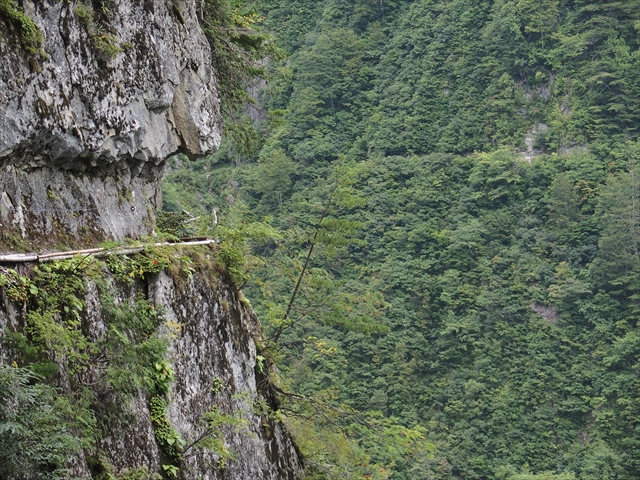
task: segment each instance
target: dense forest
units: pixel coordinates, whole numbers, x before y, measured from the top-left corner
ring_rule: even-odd
[[[229,134],[218,154],[192,162],[174,159],[164,184],[164,226],[174,234],[191,234],[215,215],[217,235],[229,242],[227,262],[263,322],[262,356],[279,367],[283,410],[307,460],[311,478],[474,479],[640,479],[640,306],[640,19],[638,0],[271,0],[255,5],[230,2],[234,14],[270,44],[270,62],[258,62],[267,83],[256,83],[248,107],[227,110]]]

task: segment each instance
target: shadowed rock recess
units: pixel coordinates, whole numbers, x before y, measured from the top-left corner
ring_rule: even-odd
[[[159,181],[166,158],[178,152],[195,157],[216,150],[221,140],[221,115],[215,74],[211,66],[211,49],[197,21],[194,0],[99,1],[13,1],[37,26],[44,37],[41,54],[27,51],[16,25],[0,14],[0,243],[0,253],[57,250],[65,246],[95,246],[99,241],[135,238],[153,233],[153,210],[161,204]],[[218,270],[194,266],[188,279],[173,277],[163,272],[146,274],[127,287],[105,274],[115,300],[120,305],[142,297],[162,311],[165,319],[178,327],[168,350],[175,374],[167,398],[166,416],[172,428],[186,439],[198,438],[204,413],[216,409],[243,419],[243,428],[219,427],[226,447],[235,454],[221,467],[216,454],[197,451],[185,456],[177,478],[226,479],[296,479],[304,477],[297,451],[284,427],[267,416],[268,409],[277,407],[268,379],[258,364],[253,336],[260,328],[252,310],[239,299],[240,294]],[[141,393],[132,397],[131,416],[105,423],[104,437],[98,440],[94,451],[85,451],[72,461],[73,476],[98,479],[91,458],[98,454],[116,475],[141,467],[166,476],[163,466],[168,460],[155,438],[149,397]],[[9,362],[12,353],[6,341],[8,332],[28,332],[29,301],[17,302],[0,287],[0,363]],[[97,287],[88,279],[81,322],[82,332],[89,340],[104,337],[108,324]],[[32,275],[32,266],[14,266],[20,275]],[[57,383],[64,388],[66,373],[61,370]],[[57,322],[62,322],[64,313],[57,313]]]

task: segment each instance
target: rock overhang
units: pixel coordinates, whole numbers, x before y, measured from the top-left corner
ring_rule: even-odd
[[[43,49],[47,57],[26,53],[19,43],[0,40],[0,145],[0,163],[29,167],[55,166],[74,171],[114,171],[114,164],[121,163],[125,166],[148,162],[157,165],[173,154],[181,152],[191,157],[203,155],[217,149],[221,140],[221,117],[216,78],[211,65],[211,48],[198,23],[194,0],[181,1],[179,18],[175,15],[173,2],[157,1],[138,2],[130,0],[114,1],[109,12],[93,12],[92,26],[88,27],[79,10],[90,8],[81,2],[40,1],[26,2],[24,8],[44,35]],[[108,39],[112,48],[108,55],[103,51],[105,47],[96,40],[97,36]]]
[[[91,1],[25,0],[19,5],[43,35],[42,55],[26,51],[14,26],[0,16],[0,122],[0,248],[5,253],[26,249],[90,245],[103,240],[120,240],[153,234],[153,211],[162,205],[159,183],[165,160],[178,152],[193,158],[215,151],[221,142],[222,121],[217,80],[213,69],[210,45],[199,24],[195,0],[120,0],[99,11]]]

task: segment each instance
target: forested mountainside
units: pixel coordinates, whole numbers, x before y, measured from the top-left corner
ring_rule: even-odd
[[[310,398],[307,408],[289,404],[298,441],[318,478],[469,479],[634,479],[640,477],[639,331],[640,265],[640,146],[637,141],[640,118],[640,4],[635,0],[328,0],[272,0],[261,6],[262,21],[286,55],[269,63],[270,75],[257,103],[248,109],[258,129],[236,128],[216,155],[188,164],[176,161],[163,186],[165,211],[204,215],[213,211],[221,229],[250,239],[252,275],[244,289],[267,329],[263,355],[279,364],[286,391]],[[386,437],[366,430],[368,418],[386,422]],[[196,231],[193,220],[175,228]]]

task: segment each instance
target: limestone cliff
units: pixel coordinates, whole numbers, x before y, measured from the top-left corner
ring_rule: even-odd
[[[166,159],[172,154],[203,155],[220,146],[221,120],[215,74],[211,67],[211,49],[198,24],[195,0],[129,0],[105,1],[16,0],[8,3],[31,19],[43,35],[42,52],[32,52],[19,39],[18,25],[0,10],[0,245],[0,253],[54,250],[70,245],[96,245],[99,241],[135,238],[153,233],[153,210],[160,205],[159,179]],[[134,282],[119,282],[105,266],[101,267],[102,288],[108,284],[116,304],[127,306],[141,297],[153,305],[177,328],[166,355],[176,371],[166,396],[168,424],[185,440],[197,441],[206,412],[217,411],[242,419],[242,429],[222,425],[216,433],[233,458],[223,466],[216,452],[194,449],[177,460],[179,478],[226,479],[297,479],[303,476],[297,451],[283,426],[267,414],[277,406],[266,373],[257,358],[254,337],[260,329],[256,318],[221,270],[201,268],[195,263],[186,277],[160,270],[137,275]],[[100,429],[102,436],[71,461],[72,475],[82,478],[111,478],[131,469],[146,467],[151,474],[170,475],[162,466],[173,462],[159,444],[148,391],[142,388],[130,397],[127,417],[114,420],[108,411],[95,411],[98,422],[108,417]],[[33,291],[43,295],[50,286],[42,283],[32,291],[23,290],[34,274],[34,264],[0,266],[0,364],[20,356],[7,341],[9,334],[33,336],[30,313],[40,304]],[[49,309],[52,321],[92,342],[101,342],[110,326],[96,282],[88,277],[70,288],[81,296],[71,301],[77,320],[70,320],[67,307]],[[59,371],[51,381],[74,396],[63,357],[48,355]],[[62,266],[55,275],[79,275],[79,271]],[[100,376],[91,365],[84,367],[84,375]],[[106,387],[96,395],[110,395]]]
[[[221,121],[215,75],[212,70],[210,47],[198,24],[194,1],[153,0],[139,1],[129,0],[85,2],[50,0],[22,1],[22,8],[43,35],[42,55],[27,52],[19,40],[18,27],[7,18],[0,17],[0,230],[5,240],[3,250],[17,249],[20,239],[41,239],[50,243],[90,243],[98,238],[119,239],[151,233],[150,210],[158,206],[159,198],[156,181],[168,156],[181,151],[189,155],[200,155],[216,149],[221,140]]]

